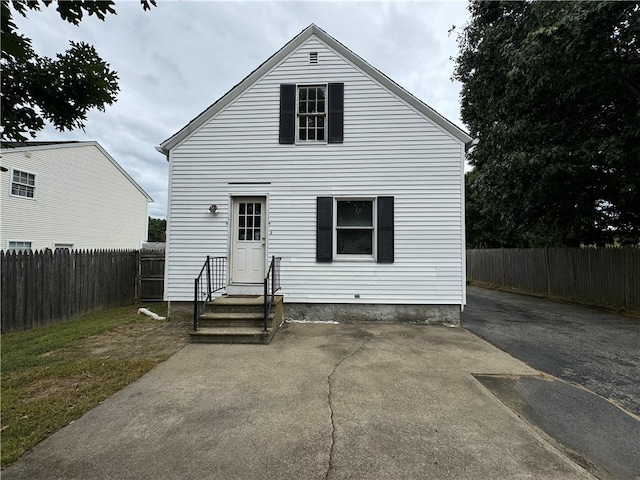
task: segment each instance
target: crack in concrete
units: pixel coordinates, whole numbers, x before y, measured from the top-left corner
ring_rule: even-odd
[[[333,392],[332,387],[332,377],[338,368],[343,362],[359,353],[360,351],[373,337],[366,338],[357,349],[351,353],[345,356],[338,362],[334,366],[327,378],[328,388],[328,404],[330,412],[330,416],[332,429],[331,434],[331,443],[329,455],[329,461],[327,470],[325,474],[325,480],[328,480],[334,468],[333,462],[334,460],[335,435],[336,427],[335,429],[334,411],[332,401],[332,396]]]

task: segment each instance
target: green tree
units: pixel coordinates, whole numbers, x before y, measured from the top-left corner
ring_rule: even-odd
[[[71,48],[53,58],[39,56],[34,50],[30,39],[19,33],[13,19],[14,12],[26,17],[29,10],[40,10],[42,5],[49,7],[53,0],[1,0],[1,34],[2,56],[0,61],[1,75],[2,139],[8,141],[25,141],[28,134],[32,137],[45,126],[45,121],[49,121],[60,131],[83,128],[89,110],[96,108],[102,111],[115,101],[119,90],[117,75],[98,54],[94,47],[83,42],[70,42]],[[108,14],[115,14],[114,1],[58,1],[57,12],[64,21],[78,25],[85,15],[94,15],[103,21]],[[156,4],[155,0],[141,0],[144,11]]]
[[[640,4],[636,2],[475,2],[470,3],[471,18],[459,39],[459,50],[454,77],[462,82],[462,117],[471,134],[481,140],[468,157],[475,171],[467,179],[470,229],[468,237],[470,246],[537,246],[599,244],[610,242],[638,243],[640,235]]]
[[[156,218],[148,217],[148,242],[166,242],[166,219],[160,219]]]

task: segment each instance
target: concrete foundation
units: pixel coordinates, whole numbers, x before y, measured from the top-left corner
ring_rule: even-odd
[[[298,303],[284,303],[284,319],[291,321],[311,321],[326,322],[333,321],[341,323],[362,323],[367,322],[396,323],[443,324],[460,325],[460,305],[399,305],[377,304],[320,304]]]
[[[171,320],[183,321],[186,320],[193,320],[194,310],[193,302],[168,301],[168,318]]]
[[[460,325],[460,305],[421,305],[357,304],[327,304],[305,303],[287,303],[285,298],[284,309],[284,320],[289,321],[359,323],[373,322],[384,323],[407,323]],[[193,302],[177,302],[169,302],[168,316],[172,320],[185,320],[193,318]]]

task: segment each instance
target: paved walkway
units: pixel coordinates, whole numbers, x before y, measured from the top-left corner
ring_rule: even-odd
[[[26,479],[415,479],[587,479],[594,478],[549,445],[545,439],[493,396],[472,374],[504,374],[529,375],[537,372],[462,328],[409,325],[314,325],[287,324],[268,346],[218,345],[189,345],[155,369],[62,430],[48,438],[2,474],[3,480]]]

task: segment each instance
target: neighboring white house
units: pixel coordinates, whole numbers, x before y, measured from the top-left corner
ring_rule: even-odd
[[[0,249],[5,251],[18,250],[35,250],[63,248],[74,249],[139,249],[147,237],[148,224],[147,205],[152,199],[98,143],[92,142],[46,142],[4,143],[1,152],[1,165],[6,171],[1,172],[0,217]]]
[[[227,257],[227,293],[259,292],[272,255],[281,258],[281,281],[286,317],[347,320],[362,319],[458,322],[465,299],[464,157],[472,138],[316,26],[309,26],[219,100],[158,147],[170,163],[165,296],[171,302],[193,301],[193,283],[207,256]]]

